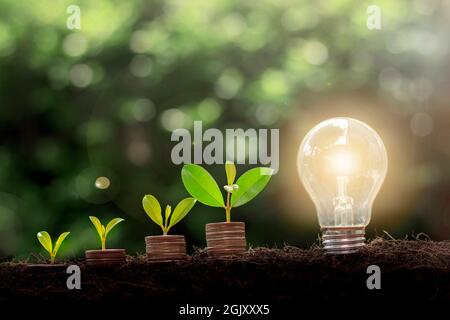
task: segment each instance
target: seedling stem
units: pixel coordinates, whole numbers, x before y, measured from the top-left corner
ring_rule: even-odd
[[[231,193],[227,192],[227,197],[225,211],[226,209],[226,222],[231,222],[231,212],[230,197]]]

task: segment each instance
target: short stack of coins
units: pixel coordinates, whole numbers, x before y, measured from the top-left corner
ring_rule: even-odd
[[[86,261],[87,265],[92,266],[100,266],[115,265],[122,264],[126,262],[126,254],[125,249],[107,249],[103,250],[87,250],[85,253]]]
[[[241,222],[223,222],[221,223],[212,223],[206,224],[207,253],[212,257],[227,257],[240,255],[246,252],[246,246],[245,223]]]
[[[161,236],[149,236],[145,237],[147,258],[152,261],[163,261],[182,260],[187,258],[186,251],[186,246],[185,237],[181,235],[165,235]]]

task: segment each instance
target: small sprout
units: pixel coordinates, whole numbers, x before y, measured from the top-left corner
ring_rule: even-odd
[[[193,198],[186,198],[180,201],[173,211],[171,210],[171,206],[167,205],[165,211],[164,217],[162,216],[162,212],[161,207],[158,200],[152,195],[145,195],[142,202],[145,211],[152,221],[156,223],[162,230],[164,235],[167,235],[168,231],[177,223],[183,219],[189,212],[195,204],[197,200]]]
[[[206,205],[214,207],[221,207],[225,209],[227,222],[231,221],[230,213],[232,208],[240,206],[250,201],[263,190],[268,183],[273,173],[272,168],[260,167],[251,169],[240,176],[235,184],[236,172],[236,168],[233,162],[227,161],[225,164],[225,171],[227,179],[227,185],[223,186],[226,192],[226,199],[225,201],[217,183],[207,170],[198,165],[192,164],[188,164],[184,165],[181,173],[184,186],[190,194],[200,202]]]
[[[64,240],[70,233],[71,232],[65,232],[60,235],[57,240],[54,247],[53,246],[52,240],[48,232],[44,231],[41,231],[37,233],[37,237],[39,241],[44,248],[49,254],[50,256],[50,260],[51,264],[54,264],[56,256]]]
[[[102,250],[106,250],[106,239],[108,234],[115,226],[124,221],[124,219],[120,218],[115,218],[110,221],[107,225],[106,227],[102,224],[98,218],[94,216],[89,216],[89,218],[94,226],[99,236],[101,242]]]
[[[232,184],[234,185],[225,185],[224,188],[228,193],[234,193],[232,192],[236,190],[240,188],[239,187],[237,184]]]

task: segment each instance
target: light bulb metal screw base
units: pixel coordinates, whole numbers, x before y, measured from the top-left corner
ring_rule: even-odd
[[[325,254],[329,254],[333,255],[338,254],[348,254],[357,252],[362,247],[365,245],[365,227],[326,227],[321,229],[322,231],[322,241],[323,247]]]

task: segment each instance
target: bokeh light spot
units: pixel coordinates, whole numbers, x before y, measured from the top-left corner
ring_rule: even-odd
[[[102,177],[98,177],[95,182],[95,186],[99,189],[100,189],[104,190],[109,188],[110,186],[110,181],[107,177],[101,176]]]
[[[266,70],[262,76],[261,83],[262,88],[265,93],[271,97],[285,97],[289,90],[289,86],[286,78],[284,72],[276,69],[270,69]]]
[[[233,98],[237,94],[241,87],[243,83],[243,78],[239,71],[234,69],[226,69],[219,78],[215,86],[215,91],[217,95],[221,98],[225,99],[229,99]]]
[[[88,86],[92,82],[93,78],[93,72],[91,68],[87,65],[85,64],[76,64],[71,68],[69,76],[71,81],[73,85],[80,88],[84,88]]]
[[[224,34],[227,38],[231,40],[237,38],[244,32],[247,27],[246,21],[245,20],[241,14],[235,13],[233,13],[228,15],[223,19],[221,24]]]
[[[187,122],[188,122],[188,118],[186,114],[180,110],[176,109],[172,108],[174,109],[169,109],[164,111],[161,116],[161,123],[164,129],[169,130],[167,131],[172,131],[176,129],[184,127]]]
[[[64,40],[63,45],[63,49],[65,53],[69,56],[73,57],[77,57],[83,55],[86,51],[88,47],[87,39],[82,35],[78,33],[72,33],[67,36]]]
[[[142,78],[146,77],[151,74],[152,68],[152,62],[150,58],[144,55],[136,55],[132,60],[130,64],[130,72],[135,76],[139,78]]]
[[[130,43],[130,47],[133,52],[138,53],[143,53],[149,50],[150,48],[150,38],[147,32],[146,32],[142,30],[138,30],[133,33],[131,37]]]
[[[200,118],[202,120],[206,122],[213,122],[217,120],[220,116],[222,113],[222,108],[219,103],[218,103],[213,99],[204,99],[197,107],[197,111]]]
[[[318,41],[310,41],[305,44],[304,49],[304,57],[307,62],[313,65],[320,65],[327,61],[328,57],[328,50],[326,46],[320,42]]]
[[[89,167],[81,172],[75,177],[74,184],[75,191],[78,197],[90,203],[100,204],[105,203],[114,198],[119,191],[120,184],[119,179],[115,173],[108,168],[100,167]]]

